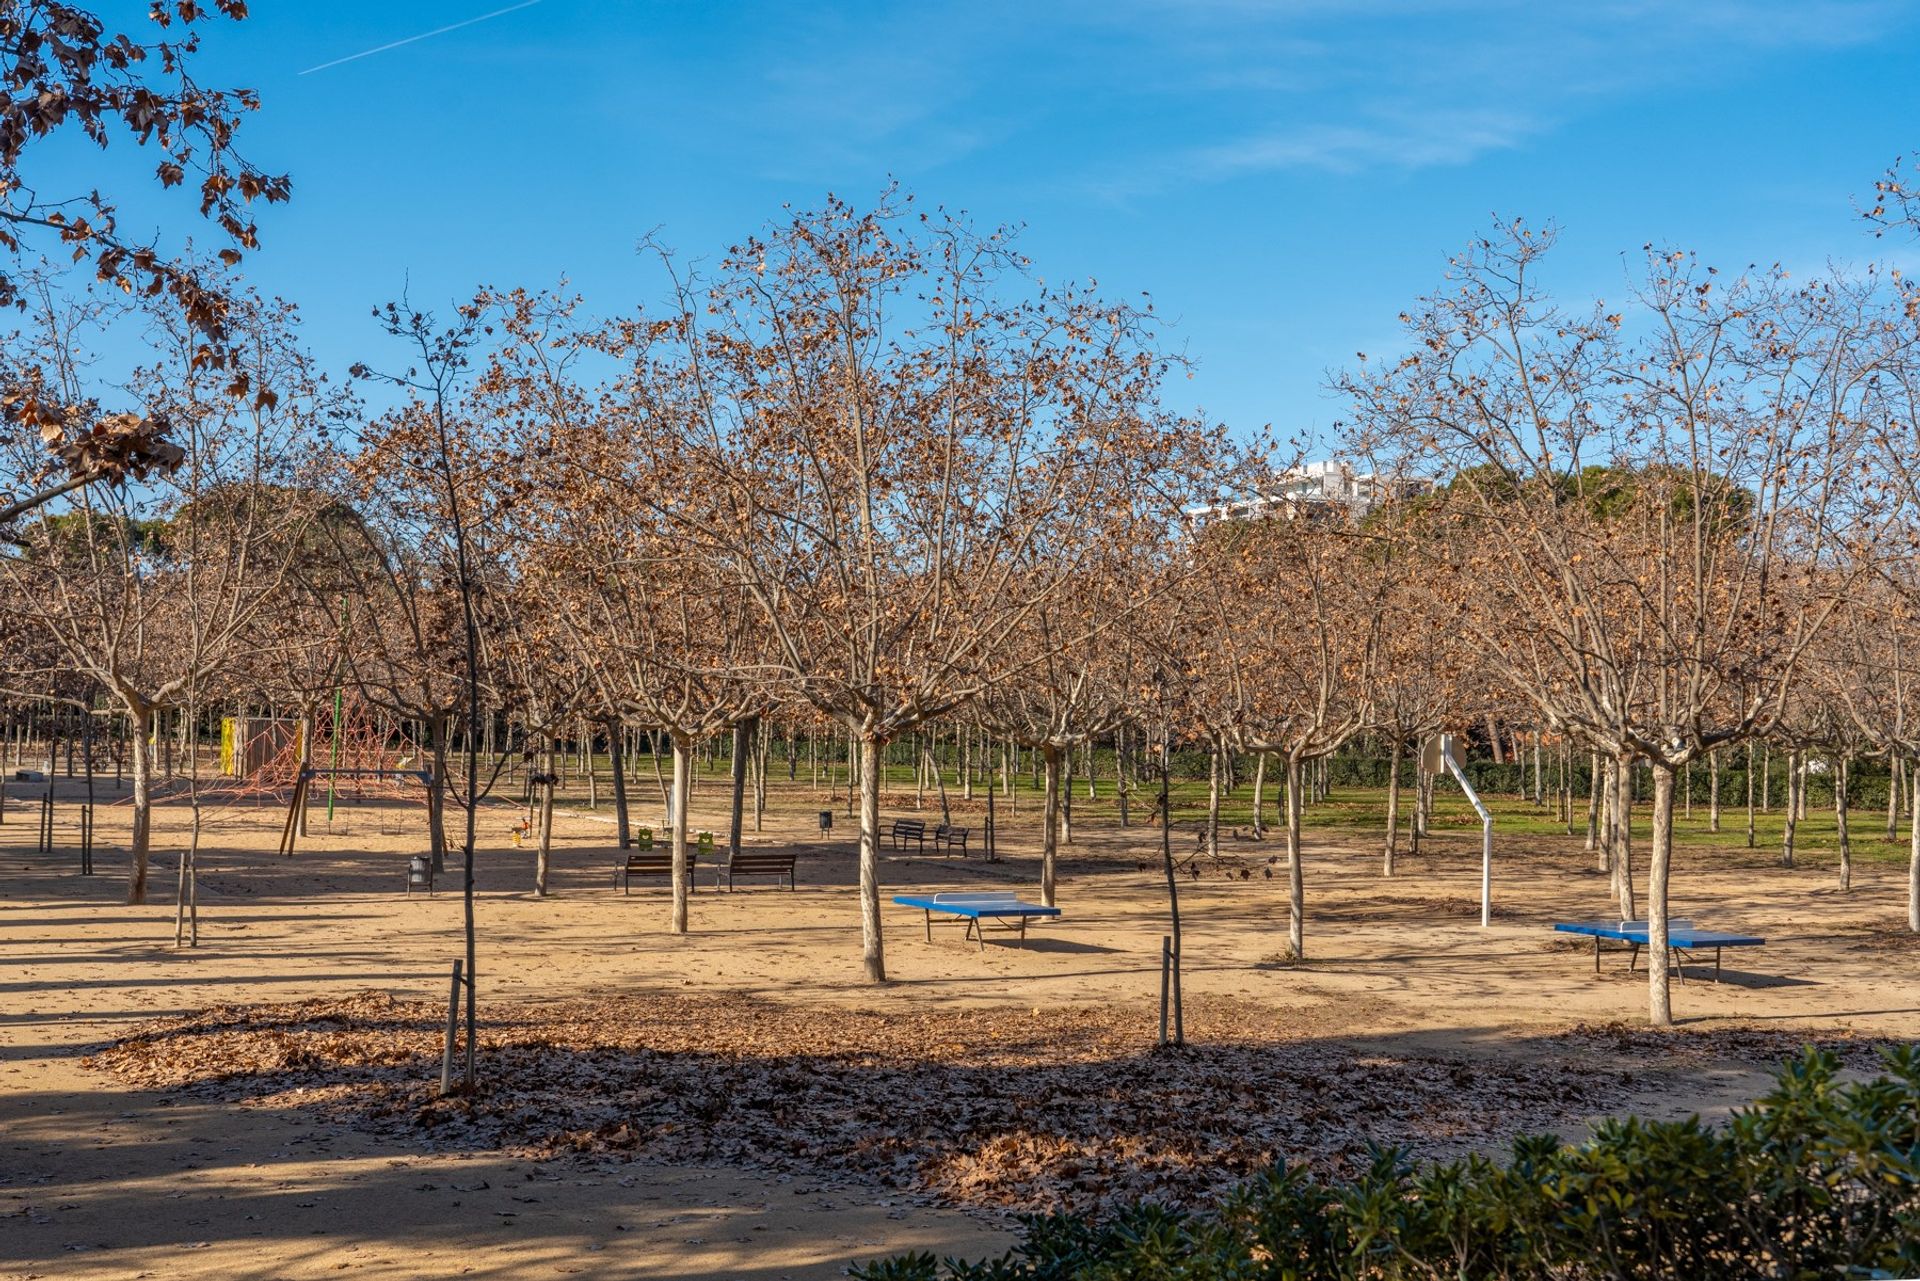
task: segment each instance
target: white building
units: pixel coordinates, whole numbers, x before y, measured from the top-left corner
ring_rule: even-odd
[[[1338,460],[1304,464],[1281,473],[1271,491],[1253,498],[1189,507],[1182,514],[1193,524],[1222,519],[1298,518],[1305,516],[1340,514],[1357,521],[1385,501],[1416,497],[1433,492],[1437,484],[1427,477],[1357,471],[1349,464]]]

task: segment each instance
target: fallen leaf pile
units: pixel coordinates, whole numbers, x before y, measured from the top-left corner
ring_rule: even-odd
[[[1770,1070],[1801,1055],[1808,1046],[1836,1054],[1848,1068],[1871,1069],[1879,1060],[1880,1049],[1896,1043],[1888,1039],[1830,1031],[1811,1034],[1801,1030],[1736,1025],[1684,1031],[1656,1029],[1646,1025],[1615,1022],[1574,1024],[1551,1039],[1560,1043],[1605,1051],[1610,1055],[1671,1068],[1714,1063],[1743,1063]]]
[[[146,1025],[87,1060],[131,1085],[307,1111],[386,1133],[408,1132],[424,1147],[505,1149],[545,1157],[588,1152],[676,1162],[731,1163],[863,1179],[917,1198],[998,1210],[1093,1209],[1136,1198],[1192,1202],[1280,1158],[1334,1172],[1364,1159],[1369,1141],[1436,1155],[1504,1141],[1515,1132],[1574,1127],[1622,1097],[1620,1077],[1577,1060],[1389,1055],[1303,1034],[1270,1007],[1214,999],[1189,1003],[1190,1049],[1151,1051],[1152,1012],[1106,1006],[889,1012],[785,1004],[731,996],[646,996],[490,1007],[483,1012],[480,1092],[470,1098],[436,1098],[444,1007],[369,994],[292,1004],[218,1007],[196,1016]]]

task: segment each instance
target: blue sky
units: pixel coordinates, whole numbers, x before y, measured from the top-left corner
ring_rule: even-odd
[[[1850,204],[1897,153],[1920,147],[1920,78],[1911,74],[1920,6],[1872,1],[1497,3],[1236,0],[792,5],[552,0],[303,76],[303,69],[490,12],[511,0],[257,2],[247,23],[209,27],[200,79],[258,88],[265,104],[242,133],[249,158],[294,177],[294,202],[262,212],[264,248],[246,266],[259,286],[300,302],[313,346],[333,368],[384,353],[367,311],[407,286],[415,303],[444,304],[482,284],[548,286],[564,275],[602,312],[658,297],[658,281],[634,247],[650,229],[690,257],[714,256],[791,203],[809,207],[829,191],[864,201],[894,175],[923,199],[1027,227],[1022,242],[1043,276],[1093,278],[1118,295],[1150,291],[1199,370],[1173,397],[1243,430],[1271,421],[1286,435],[1325,432],[1340,411],[1323,389],[1329,368],[1396,345],[1396,313],[1439,283],[1447,256],[1498,214],[1563,225],[1554,286],[1569,297],[1621,295],[1626,255],[1651,240],[1692,248],[1726,268],[1780,260],[1800,271],[1914,249],[1871,239]],[[184,202],[144,195],[123,201],[134,225],[147,217],[176,233],[192,221]]]

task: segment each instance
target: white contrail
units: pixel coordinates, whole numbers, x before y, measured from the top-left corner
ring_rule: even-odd
[[[538,4],[542,0],[521,0],[521,2],[484,14],[317,65],[298,72],[302,76],[327,69],[450,32]]]

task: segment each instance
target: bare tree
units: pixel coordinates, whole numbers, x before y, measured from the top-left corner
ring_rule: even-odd
[[[248,298],[234,322],[252,393],[236,399],[229,380],[195,360],[196,340],[176,313],[78,307],[50,283],[37,290],[36,331],[18,338],[63,382],[65,403],[86,405],[85,384],[96,375],[74,359],[83,334],[101,324],[148,322],[155,342],[153,364],[133,372],[127,382],[171,421],[183,463],[141,485],[92,486],[73,491],[71,511],[56,514],[44,506],[17,535],[14,554],[0,558],[7,610],[48,638],[65,664],[94,680],[119,703],[130,721],[133,786],[128,902],[146,901],[154,787],[151,741],[156,710],[192,701],[232,658],[264,608],[279,596],[302,547],[302,532],[319,509],[302,470],[309,440],[328,399],[294,333],[291,308]]]
[[[1454,570],[1482,585],[1482,608],[1467,616],[1475,646],[1550,729],[1602,746],[1623,772],[1639,759],[1652,766],[1654,823],[1648,882],[1652,1023],[1671,1022],[1667,916],[1675,775],[1683,766],[1717,747],[1762,732],[1779,718],[1807,651],[1860,571],[1845,549],[1858,538],[1851,491],[1859,412],[1872,375],[1855,357],[1867,317],[1850,291],[1829,281],[1797,286],[1772,273],[1726,281],[1681,253],[1651,252],[1628,314],[1598,305],[1584,315],[1558,309],[1534,279],[1553,237],[1515,225],[1479,241],[1455,263],[1447,292],[1427,300],[1407,319],[1413,350],[1390,368],[1368,365],[1341,381],[1354,400],[1360,437],[1371,447],[1394,445],[1413,466],[1451,478],[1432,516],[1453,526],[1449,536],[1408,545],[1448,551]],[[1618,829],[1626,830],[1626,788],[1617,788]]]
[[[908,201],[889,197],[870,213],[836,202],[737,247],[703,288],[685,281],[674,316],[657,323],[686,347],[685,378],[663,381],[646,369],[630,384],[636,413],[683,414],[687,444],[651,461],[655,472],[680,478],[680,492],[662,496],[654,514],[709,558],[757,606],[775,648],[783,689],[843,724],[860,750],[860,902],[865,973],[885,980],[879,904],[880,756],[889,740],[961,707],[1022,661],[1006,641],[1080,575],[1090,555],[1089,527],[1168,455],[1172,430],[1152,401],[1166,362],[1152,350],[1150,315],[1079,291],[1031,286],[1005,232],[979,234],[954,217],[915,214]]]

